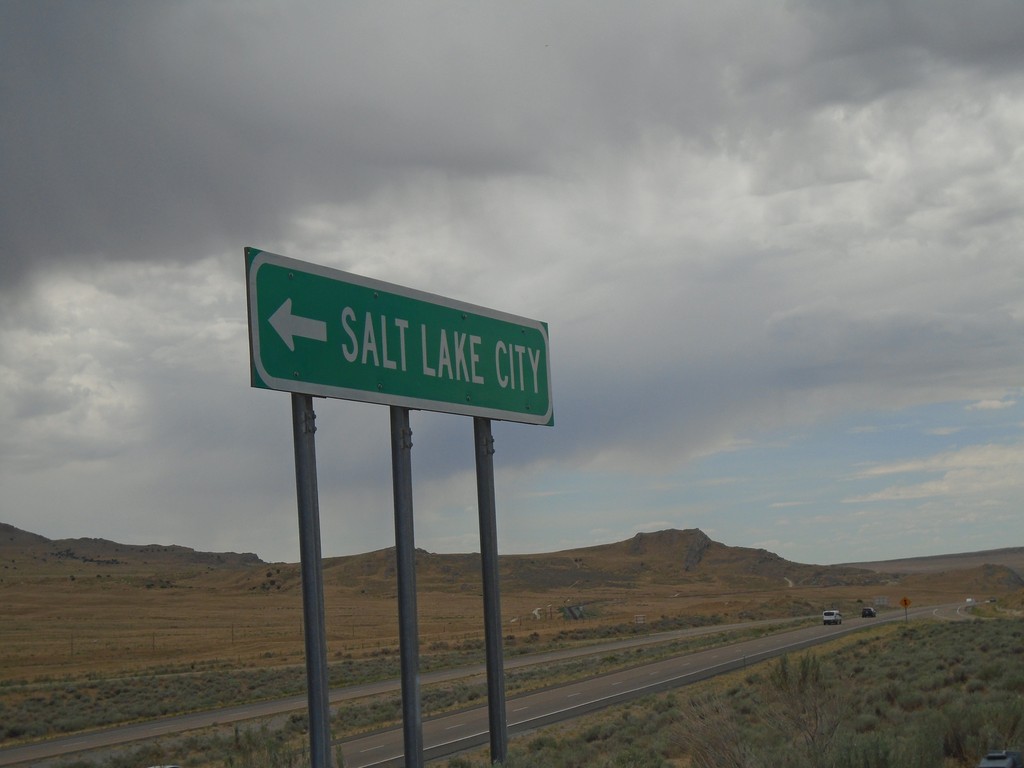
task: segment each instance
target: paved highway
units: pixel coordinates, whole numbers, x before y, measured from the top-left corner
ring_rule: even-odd
[[[905,619],[901,610],[877,619],[849,618],[836,627],[817,625],[685,656],[681,656],[507,700],[506,710],[510,734],[578,716],[629,699],[674,688],[777,655],[819,643],[872,624]],[[40,768],[70,755],[226,723],[263,718],[306,708],[305,695],[197,713],[0,749],[0,766],[32,765]],[[429,760],[488,742],[486,705],[482,707],[424,721],[424,745]],[[507,659],[505,669],[534,666],[579,656],[600,654],[697,635],[752,626],[747,624],[680,630],[578,649],[570,649]],[[347,768],[402,765],[402,730],[394,729],[340,743]],[[331,703],[400,689],[400,681],[392,680],[332,690]],[[421,685],[484,674],[483,665],[421,674]],[[911,608],[908,617],[967,618],[963,605]],[[780,623],[775,619],[755,624]]]
[[[651,663],[507,700],[506,713],[510,734],[516,734],[578,716],[639,697],[669,690],[780,655],[812,646],[881,622],[903,621],[903,611],[877,619],[845,619],[843,625],[813,626]],[[487,707],[482,707],[426,720],[423,729],[424,754],[428,761],[489,743]],[[386,768],[403,765],[403,743],[401,730],[396,729],[340,742],[346,768]],[[907,612],[907,618],[935,618],[953,620],[968,618],[960,605],[912,609]]]

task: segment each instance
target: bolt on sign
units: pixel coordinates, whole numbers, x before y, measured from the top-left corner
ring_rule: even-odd
[[[553,425],[552,391],[547,323],[541,322],[246,247],[247,286],[252,387],[542,425]]]

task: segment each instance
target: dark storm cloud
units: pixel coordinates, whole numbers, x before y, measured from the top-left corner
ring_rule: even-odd
[[[680,468],[744,444],[863,412],[1002,398],[1021,381],[1021,174],[1024,3],[1009,1],[791,2],[483,3],[55,2],[31,0],[0,5],[0,352],[0,471],[10,514],[48,523],[47,535],[114,535],[132,510],[133,535],[193,545],[253,536],[242,548],[278,552],[294,533],[287,396],[249,389],[241,247],[251,245],[550,322],[556,428],[496,425],[501,472],[517,481],[507,492],[537,519],[518,534],[533,548],[551,543],[546,528],[618,530],[628,518],[592,491],[608,520],[596,524],[572,496],[616,474],[623,498],[640,496],[647,477],[678,488]],[[390,512],[386,408],[327,401],[317,406],[325,530],[347,528],[346,548],[385,546]],[[447,528],[435,541],[466,534],[460,514],[474,505],[468,420],[417,412],[412,419],[425,516]],[[681,521],[696,496],[683,489],[643,519]],[[779,477],[794,498],[808,491],[804,480]],[[530,502],[551,490],[552,505]]]
[[[7,148],[0,171],[6,180],[0,224],[7,241],[2,253],[8,273],[15,277],[37,259],[102,256],[137,259],[178,247],[196,256],[276,234],[302,206],[348,200],[425,168],[442,168],[451,173],[484,173],[524,165],[523,121],[530,122],[538,104],[528,67],[498,62],[472,40],[442,26],[425,35],[418,26],[426,12],[336,10],[303,6],[95,3],[22,3],[13,5],[3,32],[4,107],[3,140]],[[468,60],[479,52],[485,61],[481,69]]]
[[[702,142],[740,141],[802,105],[856,97],[867,99],[920,78],[932,61],[949,58],[996,72],[1019,60],[1023,15],[1017,3],[987,3],[983,14],[961,3],[794,4],[778,8],[746,3],[613,5],[596,10],[591,3],[500,5],[405,5],[235,4],[6,2],[0,40],[3,93],[0,226],[5,284],[13,284],[37,263],[72,258],[194,258],[249,242],[274,241],[294,214],[308,206],[349,201],[428,169],[468,176],[545,172],[553,158],[594,143],[616,147],[659,125]]]

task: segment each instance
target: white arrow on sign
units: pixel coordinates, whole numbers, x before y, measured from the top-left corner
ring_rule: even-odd
[[[291,310],[292,301],[289,297],[269,319],[271,326],[276,330],[290,350],[294,351],[294,337],[298,336],[319,341],[326,341],[327,337],[326,322],[294,315]]]

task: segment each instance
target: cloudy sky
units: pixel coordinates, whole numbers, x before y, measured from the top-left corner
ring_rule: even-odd
[[[730,546],[763,547],[800,562],[833,563],[1024,545],[1024,7],[1020,0],[620,2],[67,2],[3,0],[0,14],[0,520],[52,538],[85,536],[256,553],[268,561],[299,559],[289,395],[250,387],[243,252],[245,245],[548,322],[554,387],[554,427],[495,422],[499,551],[539,552],[622,540],[640,531],[697,527]],[[354,554],[394,544],[388,408],[364,403],[317,399],[319,487],[324,555]],[[471,418],[415,411],[412,415],[416,545],[438,553],[479,550]]]

